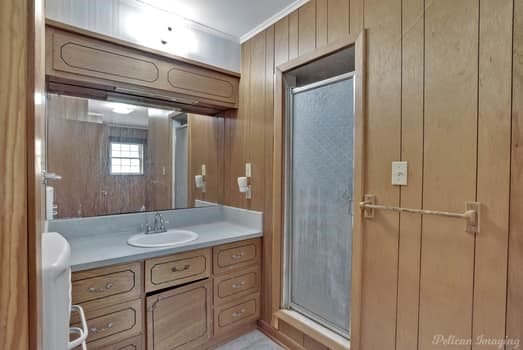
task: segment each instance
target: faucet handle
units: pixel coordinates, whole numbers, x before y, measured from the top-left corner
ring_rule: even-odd
[[[142,229],[146,230],[145,231],[145,234],[148,234],[152,232],[152,226],[148,223],[147,222],[141,225]]]

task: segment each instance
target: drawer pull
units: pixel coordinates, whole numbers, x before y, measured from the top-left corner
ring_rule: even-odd
[[[242,288],[245,284],[245,281],[241,281],[240,283],[233,284],[231,287],[234,289],[238,289]]]
[[[174,272],[179,272],[188,270],[190,267],[191,266],[187,264],[180,268],[175,266],[171,268],[171,271]]]
[[[102,333],[103,332],[109,330],[113,327],[113,323],[111,322],[107,324],[108,325],[104,327],[99,329],[95,327],[90,328],[90,332],[94,334]]]
[[[237,259],[241,259],[245,254],[243,251],[238,254],[235,254],[231,255],[231,258],[237,260]]]
[[[89,287],[88,290],[89,292],[94,293],[101,293],[105,292],[109,290],[113,287],[113,284],[110,282],[108,282],[105,286],[104,288]]]
[[[234,312],[232,313],[232,317],[236,318],[239,317],[244,314],[246,310],[242,308],[239,312]]]

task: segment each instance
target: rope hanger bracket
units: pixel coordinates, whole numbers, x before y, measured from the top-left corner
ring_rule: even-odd
[[[463,219],[465,220],[465,231],[469,233],[480,233],[480,208],[481,206],[479,202],[465,202],[465,211],[462,213],[448,212],[444,211],[420,209],[405,208],[392,206],[380,205],[377,204],[376,195],[366,194],[363,201],[360,204],[360,208],[363,213],[363,218],[367,219],[371,219],[375,217],[375,210],[379,210],[392,211],[402,213],[418,214],[423,215],[439,216]]]

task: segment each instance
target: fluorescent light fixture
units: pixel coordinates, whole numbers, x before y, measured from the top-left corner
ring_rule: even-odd
[[[121,103],[111,103],[110,106],[111,107],[113,112],[119,114],[128,114],[134,111],[137,108],[134,106]]]

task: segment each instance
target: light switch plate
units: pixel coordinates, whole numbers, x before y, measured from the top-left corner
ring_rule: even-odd
[[[393,161],[392,164],[392,185],[406,186],[407,184],[407,180],[408,162],[404,161]]]
[[[201,174],[202,176],[206,176],[206,166],[207,165],[203,164],[201,166]]]

